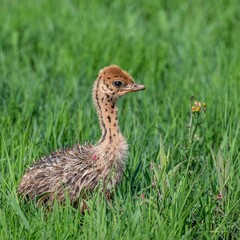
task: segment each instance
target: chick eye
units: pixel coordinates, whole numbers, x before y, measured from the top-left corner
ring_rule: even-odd
[[[121,81],[115,81],[113,82],[113,86],[114,86],[118,88],[125,86],[123,85],[125,84]]]

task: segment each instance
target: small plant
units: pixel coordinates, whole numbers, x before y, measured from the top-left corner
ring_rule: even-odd
[[[202,115],[206,112],[207,106],[205,102],[201,102],[197,101],[194,97],[190,97],[190,118],[188,126],[188,132],[183,146],[185,159],[174,166],[170,168],[170,161],[169,157],[170,153],[168,152],[166,155],[166,150],[161,137],[160,138],[159,151],[156,158],[156,162],[150,162],[150,169],[153,173],[152,187],[158,190],[159,199],[165,196],[169,183],[170,179],[173,178],[180,168],[184,163],[189,162],[186,160],[192,160],[194,157],[193,152],[196,156],[197,152],[190,151],[193,144],[201,139],[196,134],[198,129],[200,129],[203,121]],[[192,154],[190,158],[190,153]]]
[[[217,153],[214,153],[214,151],[211,147],[211,151],[212,157],[217,174],[217,179],[219,191],[217,198],[220,202],[221,200],[222,209],[224,206],[224,201],[228,193],[228,182],[231,176],[230,165],[231,167],[231,159],[230,154],[228,148],[228,138],[226,137],[222,142]]]
[[[183,145],[183,153],[185,157],[185,159],[189,159],[189,156],[192,148],[195,142],[199,142],[200,140],[200,138],[197,132],[201,127],[204,119],[204,115],[207,109],[207,106],[205,102],[196,101],[194,96],[193,95],[190,99],[189,110],[189,122],[187,126],[188,130],[188,132]]]
[[[194,102],[194,98],[193,95],[190,99],[190,104],[191,108],[190,111],[190,115],[189,130],[189,143],[191,143],[195,140],[194,139],[200,140],[199,139],[196,134],[197,129],[201,126],[201,114],[206,112],[207,108],[206,103],[198,102],[196,99]]]

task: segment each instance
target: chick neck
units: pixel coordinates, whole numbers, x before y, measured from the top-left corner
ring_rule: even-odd
[[[112,144],[112,143],[117,141],[123,138],[119,128],[117,113],[117,109],[116,102],[117,104],[117,99],[112,93],[110,94],[103,92],[101,88],[102,87],[100,83],[101,79],[101,75],[96,81],[94,85],[93,96],[96,107],[101,129],[102,132],[101,137],[97,144],[98,145]]]

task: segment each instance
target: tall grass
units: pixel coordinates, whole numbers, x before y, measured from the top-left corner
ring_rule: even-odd
[[[188,1],[143,0],[137,1],[46,1],[12,1],[2,0],[0,19],[0,239],[240,239],[240,211],[240,164],[239,160],[240,102],[239,98],[240,82],[240,17],[239,12],[240,4],[238,0]],[[143,92],[127,96],[119,102],[119,109],[121,128],[130,145],[130,151],[125,174],[112,202],[107,203],[98,191],[88,203],[91,210],[84,215],[69,205],[62,207],[56,205],[52,212],[46,212],[44,208],[36,209],[33,204],[20,204],[16,191],[19,182],[26,169],[34,160],[54,150],[84,141],[96,142],[100,135],[97,117],[92,103],[91,92],[93,82],[100,68],[114,63],[129,71],[137,82],[145,84],[147,89]],[[207,103],[208,108],[203,123],[196,133],[200,139],[188,148],[188,154],[183,154],[184,143],[188,134],[189,110],[189,99],[192,95]]]

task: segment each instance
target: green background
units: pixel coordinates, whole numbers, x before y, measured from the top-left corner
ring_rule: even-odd
[[[240,102],[239,98],[240,86],[240,4],[239,0],[185,1],[178,0],[102,1],[42,1],[16,1],[0,0],[0,17],[0,239],[240,239],[240,211],[240,165],[239,158]],[[128,95],[119,101],[119,118],[123,134],[128,140],[130,148],[125,174],[113,200],[108,204],[98,191],[89,202],[90,212],[82,215],[68,204],[64,207],[56,205],[51,212],[43,208],[35,209],[34,203],[26,204],[21,203],[16,193],[19,182],[26,169],[37,159],[56,149],[87,141],[95,143],[101,134],[91,96],[92,86],[100,68],[114,63],[128,71],[136,81],[146,85],[146,91]],[[189,96],[195,96],[197,100],[207,102],[207,114],[201,114],[203,122],[197,133],[200,140],[189,146],[186,157],[183,147],[188,133],[189,111]],[[221,192],[223,199],[218,199]]]

